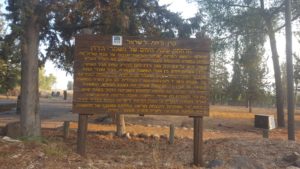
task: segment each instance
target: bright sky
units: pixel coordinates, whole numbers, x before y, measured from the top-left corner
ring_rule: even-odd
[[[286,50],[285,29],[283,29],[280,31],[281,32],[276,34],[276,39],[278,51],[280,64],[281,66],[281,64],[286,62]],[[268,81],[273,82],[275,82],[274,75],[273,67],[273,63],[272,59],[271,50],[268,38],[267,36],[267,41],[265,44],[265,58],[268,58],[267,63],[269,70]],[[299,42],[295,36],[293,36],[293,53],[294,53],[298,56],[300,56],[299,45],[300,45]],[[295,30],[295,28],[292,29]]]
[[[196,13],[198,9],[196,3],[187,3],[187,1],[185,0],[160,0],[159,3],[160,5],[164,5],[168,4],[170,5],[168,9],[172,11],[173,12],[177,12],[181,13],[182,17],[184,18],[188,18],[193,17]]]
[[[52,61],[47,61],[45,65],[46,74],[49,75],[49,74],[53,74],[56,78],[56,82],[52,87],[53,91],[54,90],[58,89],[65,90],[67,89],[67,85],[68,81],[73,81],[73,75],[72,77],[69,73],[68,76],[65,71],[63,71],[60,69],[56,68]]]

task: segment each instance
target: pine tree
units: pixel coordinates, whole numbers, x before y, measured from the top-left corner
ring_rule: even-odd
[[[268,2],[267,6],[264,0],[239,1],[233,0],[195,0],[199,5],[200,11],[206,15],[207,21],[208,24],[213,36],[217,36],[222,39],[229,38],[228,43],[232,43],[232,37],[236,35],[242,35],[243,33],[236,27],[238,26],[242,27],[248,25],[243,22],[246,16],[242,14],[249,11],[247,16],[252,15],[252,17],[263,20],[262,24],[252,25],[249,29],[254,31],[258,31],[263,33],[267,35],[269,39],[271,48],[275,79],[276,89],[276,97],[277,115],[278,127],[285,127],[283,105],[283,99],[281,79],[281,72],[279,62],[279,58],[275,36],[276,32],[286,26],[284,24],[280,25],[281,17],[284,13],[285,6],[285,2],[284,0]],[[295,0],[292,6],[295,11],[299,11],[300,4]],[[300,17],[299,12],[295,12],[293,17],[292,15],[292,21]],[[241,16],[239,17],[233,17],[235,16]]]

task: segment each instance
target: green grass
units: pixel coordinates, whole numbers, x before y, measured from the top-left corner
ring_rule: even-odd
[[[21,140],[28,146],[33,148],[40,147],[45,154],[45,155],[50,157],[61,158],[71,152],[70,151],[68,148],[63,142],[52,139],[47,139],[43,137],[23,137],[19,139]]]
[[[0,152],[0,158],[4,158],[9,156],[10,154],[7,152]]]
[[[38,143],[47,144],[49,141],[45,138],[41,136],[30,136],[26,137],[21,137],[18,139],[26,143]]]
[[[67,148],[66,147],[59,144],[51,143],[53,144],[44,145],[43,147],[44,153],[48,156],[52,157],[61,158],[69,153]]]

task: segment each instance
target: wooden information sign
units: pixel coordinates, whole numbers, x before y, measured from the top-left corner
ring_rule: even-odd
[[[209,103],[208,99],[209,89],[209,51],[210,41],[206,39],[182,39],[178,40],[170,39],[147,39],[135,37],[113,36],[98,36],[85,34],[76,37],[74,67],[74,85],[73,108],[73,113],[79,113],[77,145],[77,152],[82,155],[85,155],[86,149],[86,139],[89,114],[108,113],[153,115],[175,115],[190,116],[194,118],[194,164],[203,166],[203,116],[207,116],[209,112]]]
[[[168,39],[146,39],[134,37],[116,36],[107,36],[81,35],[76,37],[74,68],[74,85],[73,112],[81,114],[109,113],[132,114],[157,115],[172,115],[195,116],[199,117],[208,115],[209,103],[208,99],[209,89],[208,81],[209,77],[209,40],[189,39],[182,39],[178,40]]]

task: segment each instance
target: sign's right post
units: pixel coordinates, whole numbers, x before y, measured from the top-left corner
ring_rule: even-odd
[[[194,165],[199,166],[204,166],[203,157],[203,117],[193,117],[194,121],[194,158]]]

